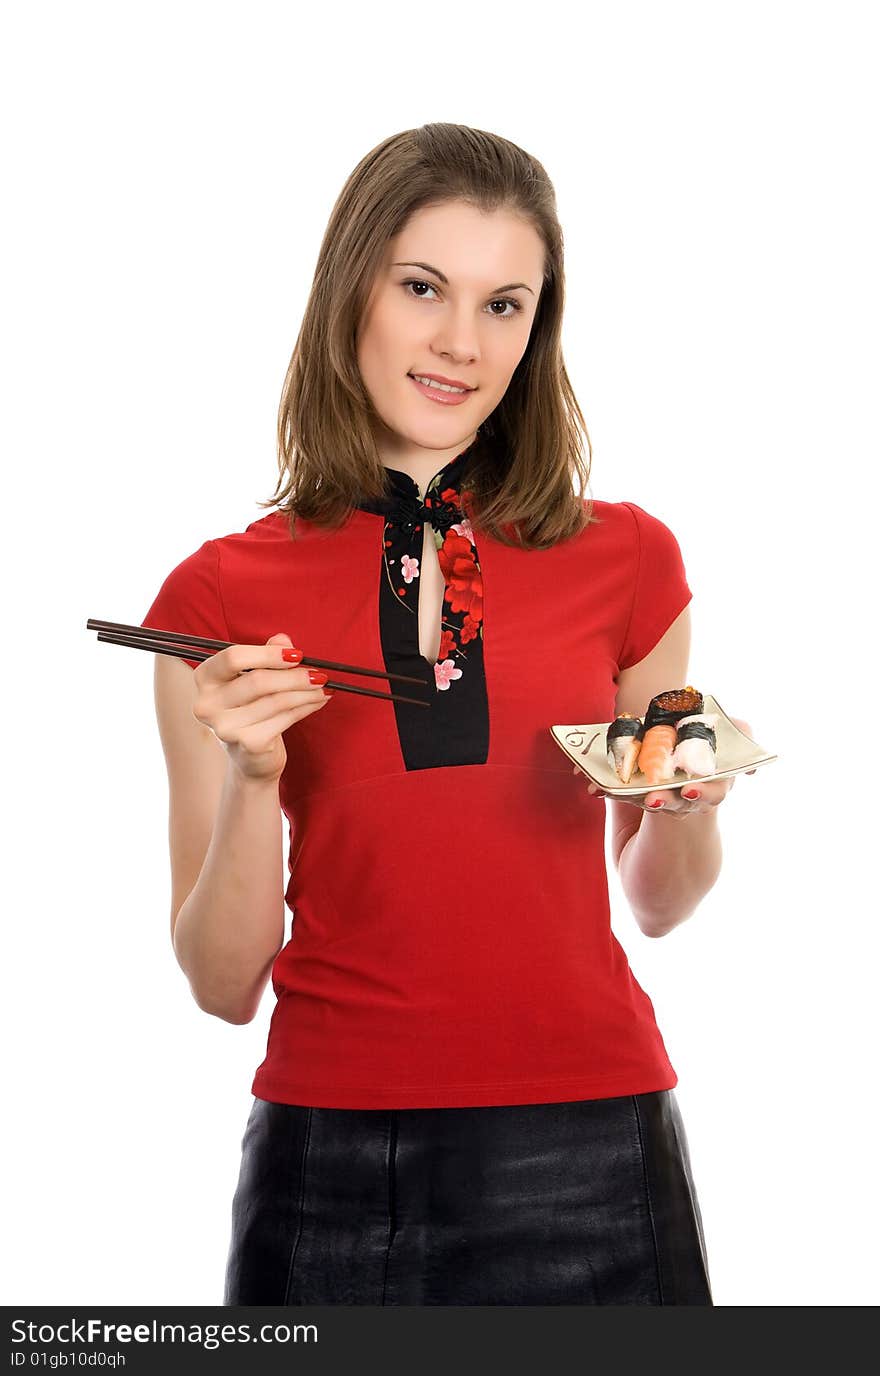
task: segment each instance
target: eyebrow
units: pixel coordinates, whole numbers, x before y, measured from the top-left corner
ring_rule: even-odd
[[[435,276],[444,284],[448,285],[448,278],[438,269],[428,264],[420,262],[400,262],[391,264],[394,266],[411,266],[420,268],[430,273]],[[534,294],[533,290],[525,283],[511,283],[494,289],[498,293],[523,288]]]

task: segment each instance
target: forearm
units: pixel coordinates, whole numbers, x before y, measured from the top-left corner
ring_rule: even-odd
[[[710,812],[694,814],[683,818],[666,817],[646,811],[637,832],[627,841],[620,858],[619,871],[622,887],[641,930],[650,937],[662,936],[688,918],[717,880],[722,864],[722,848],[716,808]]]
[[[254,1015],[271,965],[284,940],[284,891],[278,780],[248,780],[230,763],[227,769],[212,836],[198,880],[179,910],[172,939],[177,959],[189,979],[196,1000],[203,1009],[232,1022],[248,1022]]]

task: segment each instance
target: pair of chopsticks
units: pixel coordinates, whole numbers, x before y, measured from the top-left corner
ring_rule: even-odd
[[[212,653],[229,647],[233,642],[226,641],[89,618],[86,629],[98,631],[97,641],[128,646],[184,659],[202,662],[211,657]],[[380,670],[370,669],[312,657],[304,656],[300,665],[345,672],[349,674],[375,677],[428,687],[427,680]],[[328,680],[325,686],[330,689],[425,707],[431,706],[429,700],[379,692],[351,684]]]

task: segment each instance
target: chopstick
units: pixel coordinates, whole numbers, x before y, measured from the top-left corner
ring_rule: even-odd
[[[123,645],[190,660],[201,662],[211,657],[211,652],[228,648],[231,642],[90,618],[87,622],[87,629],[98,631],[98,642]],[[314,657],[304,656],[300,663],[307,666],[331,669],[349,673],[417,684],[425,689],[428,682],[420,678],[361,667]],[[401,695],[382,693],[355,685],[328,680],[325,686],[330,689],[426,707],[431,705],[429,701]]]
[[[139,639],[148,637],[154,639],[218,650],[228,648],[233,642],[226,641],[132,625],[88,618],[87,629],[104,630],[126,635]],[[354,666],[343,663],[306,656],[299,663],[306,666],[332,669],[355,674],[380,677],[425,686],[426,679]],[[189,659],[197,656],[184,656]]]

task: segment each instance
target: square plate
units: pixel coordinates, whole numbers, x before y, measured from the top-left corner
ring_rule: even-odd
[[[704,693],[703,713],[718,713],[716,729],[716,771],[707,776],[691,776],[679,769],[672,780],[656,785],[649,785],[637,771],[630,785],[623,785],[608,760],[605,739],[609,723],[582,725],[553,725],[549,728],[553,738],[566,755],[599,787],[610,796],[629,797],[729,777],[778,759],[777,755],[768,753],[734,724],[714,697]]]

